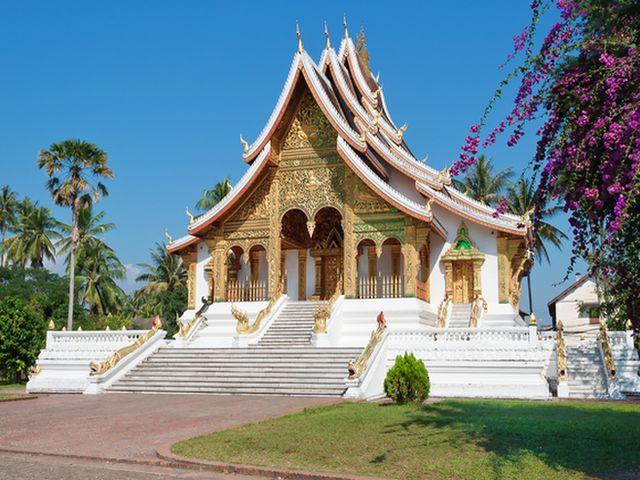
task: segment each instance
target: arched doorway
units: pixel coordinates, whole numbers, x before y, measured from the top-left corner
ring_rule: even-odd
[[[396,298],[404,296],[404,263],[400,240],[393,238],[387,238],[382,245],[382,252],[378,263],[379,279],[379,296],[383,298]]]
[[[309,231],[310,227],[307,216],[301,209],[293,209],[287,211],[283,216],[281,222],[281,238],[282,280],[285,292],[293,299],[304,300],[313,293],[314,286],[312,282],[314,277],[309,278],[308,272],[313,273],[311,268],[313,264],[313,259],[309,254],[311,239]]]
[[[342,224],[342,216],[338,210],[332,207],[324,207],[317,212],[309,229],[311,236],[311,253],[315,262],[315,287],[312,299],[329,299],[340,287],[343,275],[343,250],[344,234]]]
[[[378,257],[375,243],[370,239],[364,239],[357,245],[357,267],[358,271],[357,282],[357,294],[358,298],[378,298],[377,287],[377,267]]]
[[[458,229],[456,238],[453,243],[450,249],[442,256],[441,260],[445,268],[445,280],[446,294],[454,303],[464,304],[471,303],[476,296],[482,296],[481,279],[480,272],[485,256],[476,246],[470,238],[468,229],[463,221]]]
[[[267,272],[266,251],[263,245],[255,245],[249,249],[247,256],[241,246],[234,246],[229,249],[227,253],[226,268],[226,295],[227,301],[233,302],[240,301],[256,301],[268,299],[267,282]]]

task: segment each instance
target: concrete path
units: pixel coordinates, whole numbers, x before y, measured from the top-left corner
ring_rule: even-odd
[[[74,456],[102,459],[123,459],[133,461],[157,461],[155,454],[156,449],[193,436],[278,416],[311,407],[331,404],[340,401],[332,398],[318,398],[271,396],[164,395],[124,394],[107,394],[103,395],[51,395],[28,401],[0,402],[0,451],[6,450]]]
[[[8,454],[0,453],[0,480],[129,480],[193,480],[197,479],[218,480],[259,480],[259,477],[250,477],[172,468],[153,465],[135,465],[93,460],[72,460],[62,457],[51,457]]]

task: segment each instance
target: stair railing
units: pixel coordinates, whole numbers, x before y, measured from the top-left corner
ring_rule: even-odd
[[[260,327],[261,323],[271,312],[274,306],[282,295],[283,293],[283,287],[282,283],[278,283],[275,294],[271,298],[266,307],[259,311],[254,322],[250,325],[247,313],[242,310],[234,304],[231,305],[231,310],[232,316],[237,320],[236,331],[239,335],[248,335],[256,332]]]
[[[313,332],[317,334],[322,333],[327,333],[327,322],[330,317],[335,304],[342,294],[342,282],[340,279],[337,283],[335,291],[329,300],[318,308],[314,314],[314,325]]]
[[[162,325],[161,319],[157,316],[152,321],[152,328],[144,333],[132,343],[119,349],[106,360],[102,362],[98,362],[92,361],[90,364],[90,376],[96,376],[101,375],[117,365],[118,362],[125,357],[139,348],[152,338],[160,329]]]
[[[359,377],[365,371],[370,358],[383,337],[383,335],[387,327],[387,324],[383,314],[381,312],[378,317],[378,326],[372,333],[368,343],[364,350],[356,359],[349,362],[348,365],[349,379],[354,379]]]
[[[438,308],[437,316],[438,320],[438,325],[440,328],[444,328],[446,323],[446,319],[449,307],[451,301],[448,295],[446,293],[443,300],[440,304]]]
[[[563,332],[564,330],[563,324],[561,320],[558,320],[557,325],[556,347],[557,353],[557,373],[559,381],[567,381],[567,358],[566,349]]]
[[[601,346],[603,354],[604,360],[604,364],[608,374],[609,380],[615,379],[616,375],[616,368],[608,338],[607,329],[606,323],[604,319],[600,319],[600,336]]]
[[[488,307],[486,300],[482,296],[481,294],[476,294],[471,306],[470,317],[470,327],[475,328],[478,326],[479,321],[482,317],[483,313],[487,311]]]
[[[176,319],[179,329],[177,336],[185,339],[189,334],[193,329],[195,332],[194,326],[199,323],[200,320],[204,318],[202,315],[205,310],[213,303],[209,298],[202,297],[203,304],[201,307],[195,314],[193,318],[189,321],[185,323],[181,322],[178,317]]]

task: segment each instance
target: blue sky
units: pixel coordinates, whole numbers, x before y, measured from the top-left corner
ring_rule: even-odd
[[[410,123],[406,138],[418,158],[429,154],[429,164],[441,169],[455,160],[470,124],[477,120],[503,73],[497,69],[511,49],[511,39],[528,21],[530,1],[449,2],[406,1],[402,3],[365,1],[333,2],[216,2],[208,1],[2,2],[0,10],[0,183],[51,206],[43,173],[36,168],[37,152],[55,142],[72,136],[90,141],[105,149],[117,177],[108,185],[111,195],[98,205],[118,227],[106,239],[135,275],[135,264],[146,260],[155,241],[162,241],[165,227],[177,238],[186,227],[185,206],[193,207],[202,190],[227,175],[235,182],[245,170],[238,136],[241,131],[250,142],[261,130],[277,99],[296,48],[295,20],[300,22],[305,48],[316,58],[324,45],[323,23],[326,19],[335,44],[342,34],[342,15],[346,13],[352,35],[365,26],[373,71],[380,71],[388,104],[395,121]],[[533,272],[534,307],[538,315],[548,316],[545,302],[564,287],[553,285],[563,278],[570,254],[568,250],[552,253],[552,265],[539,265]],[[535,140],[528,134],[517,148],[507,148],[504,141],[489,152],[498,167],[524,168],[531,157]],[[54,208],[59,219],[69,221],[68,212]],[[510,104],[504,101],[496,110],[497,115],[505,113]],[[554,222],[566,230],[563,217]]]

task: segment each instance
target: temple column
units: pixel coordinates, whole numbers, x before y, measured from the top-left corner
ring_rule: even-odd
[[[306,273],[307,253],[307,249],[298,250],[298,300],[306,300]]]
[[[315,287],[313,295],[314,299],[320,299],[322,291],[322,266],[323,262],[322,261],[322,257],[318,256],[314,257],[315,263]]]
[[[405,225],[405,239],[402,245],[402,250],[404,265],[404,296],[412,297],[416,296],[419,265],[419,250],[417,246],[417,242],[416,227],[413,225]]]
[[[444,266],[445,270],[445,294],[448,298],[453,299],[453,265],[452,261],[443,261]]]
[[[222,237],[217,237],[212,240],[207,240],[207,243],[212,260],[213,292],[213,300],[217,302],[226,300],[226,275],[227,245]]]
[[[354,198],[356,191],[355,178],[355,174],[348,169],[345,169],[345,201],[343,209],[343,218],[342,222],[343,232],[343,289],[344,295],[348,298],[356,298],[357,269],[357,248],[354,231],[355,215],[353,208]]]
[[[188,299],[188,309],[196,309],[196,274],[197,262],[194,260],[188,264],[187,271],[187,277]]]
[[[508,238],[503,236],[496,239],[498,256],[498,299],[499,303],[509,303],[509,281],[510,261],[508,253]]]
[[[277,172],[273,178],[270,188],[268,201],[270,217],[269,218],[269,247],[267,253],[268,275],[268,297],[274,297],[281,287],[280,283],[281,253],[281,231],[280,208],[280,178]]]
[[[210,259],[205,266],[205,271],[207,278],[207,296],[209,301],[213,301],[214,295],[214,287],[215,283],[214,278],[214,268],[212,259]]]
[[[474,290],[473,288],[474,299],[476,295],[482,296],[481,270],[481,267],[484,262],[484,259],[473,259],[473,274]]]

